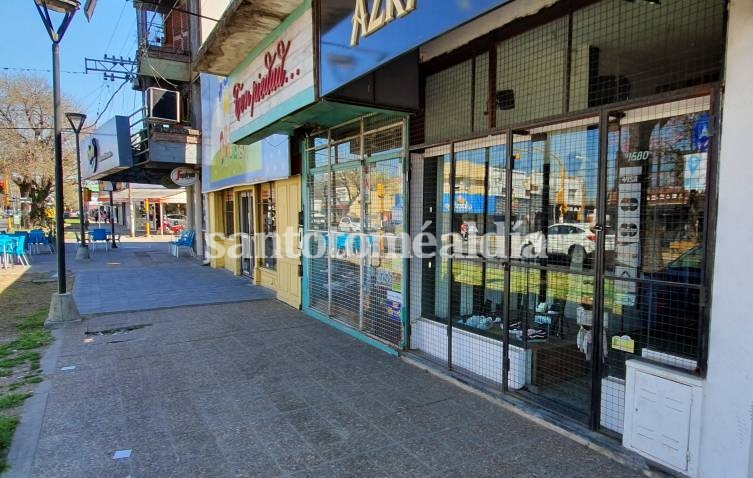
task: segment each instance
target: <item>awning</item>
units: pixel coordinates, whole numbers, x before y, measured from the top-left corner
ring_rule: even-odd
[[[130,195],[128,189],[114,192],[113,195],[114,202],[128,202],[129,198],[133,201],[143,201],[147,199],[154,202],[175,204],[176,203],[187,203],[185,188],[178,189],[156,188],[130,188]]]
[[[367,114],[376,112],[391,113],[397,113],[393,111],[389,111],[372,107],[326,101],[322,100],[312,104],[267,126],[253,132],[236,141],[236,144],[251,144],[273,134],[283,134],[292,135],[297,128],[306,126],[316,130],[335,126]]]

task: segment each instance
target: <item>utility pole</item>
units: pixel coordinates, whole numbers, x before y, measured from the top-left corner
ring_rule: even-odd
[[[99,59],[85,58],[85,72],[102,72],[105,80],[115,81],[117,79],[128,81],[132,80],[136,76],[134,71],[137,66],[137,62],[129,58],[110,56],[105,54],[103,59]]]

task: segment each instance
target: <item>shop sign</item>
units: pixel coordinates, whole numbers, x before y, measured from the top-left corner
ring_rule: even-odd
[[[647,194],[648,204],[653,206],[656,205],[684,205],[687,201],[686,193],[678,188],[647,188]]]
[[[201,74],[202,106],[202,157],[202,192],[206,193],[220,189],[269,181],[285,178],[290,175],[290,160],[289,137],[282,135],[272,135],[249,145],[235,145],[230,140],[229,124],[234,117],[232,106],[232,87],[227,78],[222,78],[207,74]]]
[[[314,76],[313,26],[311,9],[307,7],[291,14],[291,21],[272,33],[256,51],[252,52],[244,63],[231,73],[228,77],[230,107],[231,113],[227,121],[230,142],[237,142],[282,118],[315,101]]]
[[[171,171],[170,175],[170,179],[177,185],[182,187],[186,187],[195,184],[198,180],[198,171],[188,167],[177,167]]]
[[[369,35],[377,31],[395,19],[403,17],[415,10],[416,4],[416,0],[407,0],[403,6],[403,0],[386,0],[382,6],[382,0],[373,0],[372,6],[369,12],[366,0],[355,0],[355,10],[353,16],[353,25],[351,37],[351,46],[356,46],[361,38]]]
[[[91,133],[82,134],[80,138],[81,160],[81,174],[83,179],[97,179],[133,166],[129,117],[121,116],[115,116]]]
[[[388,290],[386,294],[386,311],[388,319],[398,322],[401,320],[402,300],[402,294],[399,292]]]
[[[277,44],[274,51],[267,51],[264,56],[264,71],[258,74],[258,80],[251,79],[250,84],[236,83],[233,87],[234,109],[236,120],[240,121],[243,114],[247,112],[250,117],[254,117],[256,104],[271,96],[301,75],[300,67],[289,73],[286,63],[291,46],[291,41],[280,40]]]
[[[420,2],[416,0],[349,0],[350,7],[343,8],[344,0],[322,0],[320,4],[319,26],[320,94],[326,95],[386,63],[455,28],[497,7],[506,4],[510,0],[489,0]]]

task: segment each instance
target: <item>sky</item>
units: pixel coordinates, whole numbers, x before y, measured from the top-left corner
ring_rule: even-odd
[[[103,59],[104,54],[136,58],[136,12],[131,0],[99,0],[91,22],[87,22],[82,8],[77,12],[60,45],[61,69],[61,89],[63,94],[72,98],[86,110],[88,127],[104,110],[98,125],[116,115],[129,115],[141,105],[141,93],[133,90],[127,83],[113,99],[109,107],[105,110],[106,104],[123,80],[105,81],[101,73],[82,74],[85,70],[85,58]],[[0,35],[0,73],[20,73],[19,69],[42,70],[29,72],[45,77],[52,83],[52,73],[51,42],[33,0],[0,0],[0,17],[4,20]],[[62,15],[51,12],[55,26],[60,24]]]

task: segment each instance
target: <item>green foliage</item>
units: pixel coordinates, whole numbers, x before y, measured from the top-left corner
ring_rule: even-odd
[[[48,310],[45,309],[24,317],[19,317],[19,322],[17,326],[19,330],[30,330],[42,328],[46,319],[48,315]]]
[[[32,396],[32,393],[10,393],[0,396],[0,410],[14,408],[20,405],[27,399]]]
[[[49,331],[42,329],[35,330],[30,330],[23,332],[20,338],[16,342],[16,348],[20,350],[25,350],[37,348],[51,343],[53,339],[52,335]]]
[[[0,453],[2,453],[3,457],[0,461],[0,471],[7,469],[7,464],[4,457],[10,445],[17,426],[19,422],[19,418],[12,416],[0,415]]]

